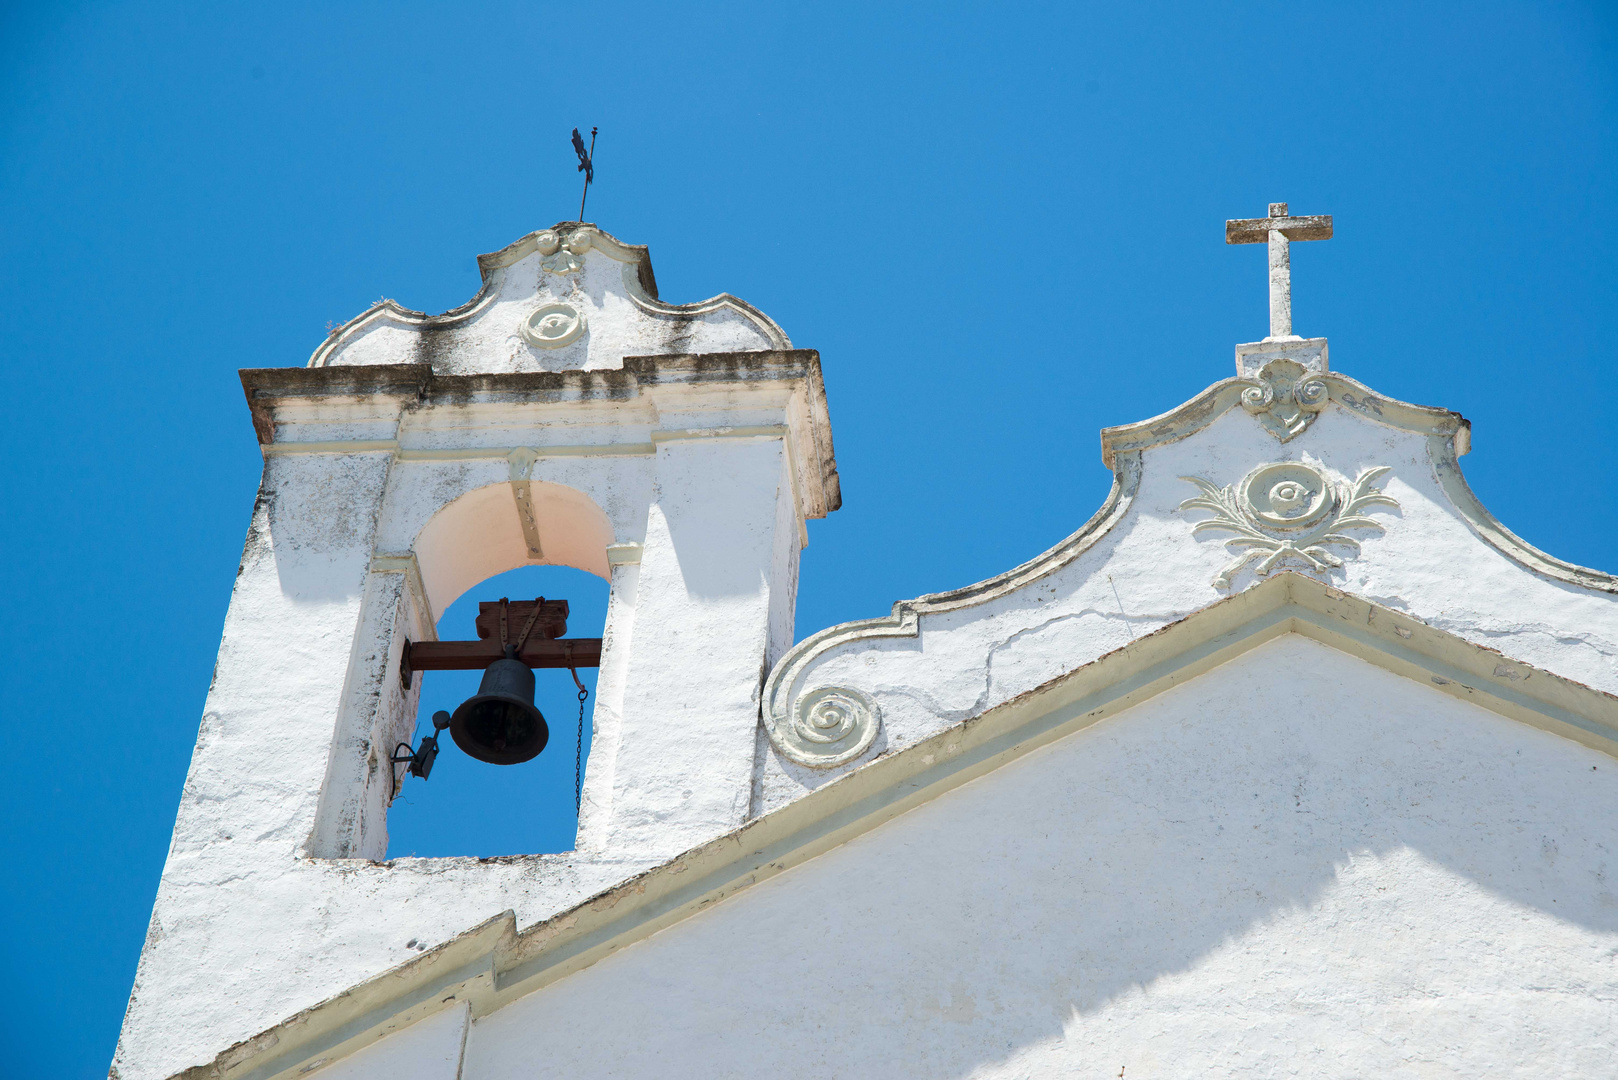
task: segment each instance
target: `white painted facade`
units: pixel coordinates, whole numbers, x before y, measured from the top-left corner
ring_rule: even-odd
[[[1384,1072],[1618,1075],[1618,899],[1611,884],[1618,728],[1618,581],[1529,548],[1476,503],[1458,469],[1470,432],[1458,415],[1389,400],[1330,370],[1323,338],[1239,346],[1237,374],[1162,417],[1102,433],[1113,495],[1073,537],[1007,575],[791,642],[802,525],[840,502],[818,357],[729,296],[682,308],[657,301],[647,252],[566,222],[481,260],[486,286],[466,307],[432,318],[383,304],[335,333],[305,368],[242,373],[266,468],[114,1073],[124,1080],[172,1077],[808,1076],[1349,1075]],[[410,736],[417,702],[398,676],[403,641],[432,638],[438,612],[492,573],[548,561],[595,571],[613,584],[577,851],[560,855],[383,861],[390,781],[384,748]]]
[[[1618,843],[1618,760],[1463,702],[1297,635],[1286,635],[1165,693],[1021,758],[473,1023],[463,1075],[488,1080],[565,1077],[1127,1077],[1604,1076],[1618,1069]]]

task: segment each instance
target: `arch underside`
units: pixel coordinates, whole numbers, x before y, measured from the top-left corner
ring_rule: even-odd
[[[614,541],[611,523],[599,506],[581,491],[561,484],[541,481],[524,481],[522,494],[510,483],[490,484],[464,493],[438,510],[417,535],[415,549],[428,599],[433,611],[440,614],[469,589],[492,576],[523,566],[544,565],[568,566],[610,579],[606,549]],[[535,556],[523,518],[523,493],[532,512],[530,525],[541,554]]]

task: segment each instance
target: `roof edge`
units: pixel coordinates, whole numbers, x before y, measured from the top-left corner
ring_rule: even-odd
[[[1101,432],[1102,461],[1111,468],[1115,454],[1125,451],[1143,451],[1194,435],[1230,410],[1244,404],[1244,395],[1251,391],[1261,394],[1269,388],[1260,378],[1233,377],[1214,384],[1186,402],[1155,417],[1133,423],[1104,428]],[[1443,435],[1456,441],[1456,455],[1464,455],[1470,448],[1470,422],[1457,412],[1437,407],[1418,405],[1381,395],[1357,381],[1337,373],[1328,371],[1310,374],[1323,385],[1329,399],[1377,423],[1424,435]]]

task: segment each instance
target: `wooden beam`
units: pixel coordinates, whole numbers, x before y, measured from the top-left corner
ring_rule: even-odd
[[[421,642],[406,643],[401,664],[401,678],[407,688],[411,685],[414,671],[441,670],[479,670],[504,656],[499,640]],[[516,657],[531,668],[574,668],[599,667],[602,647],[601,638],[531,639]]]

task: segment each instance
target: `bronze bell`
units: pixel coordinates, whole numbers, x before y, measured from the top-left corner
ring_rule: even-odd
[[[451,717],[450,732],[455,742],[469,756],[488,763],[506,765],[526,762],[542,752],[548,741],[548,726],[542,714],[534,705],[535,677],[532,669],[512,656],[514,650],[508,649],[506,658],[494,661],[485,670],[478,694],[461,704]]]

